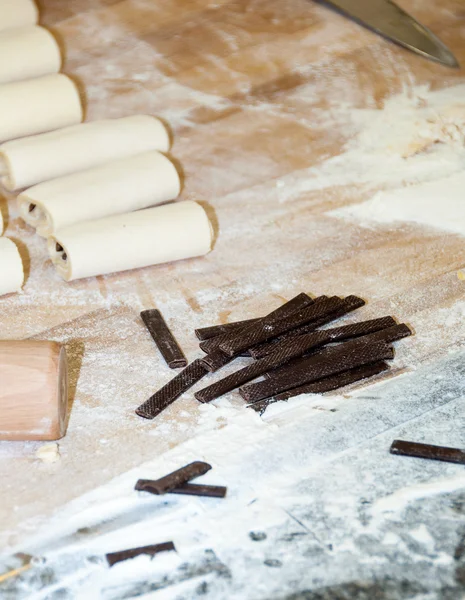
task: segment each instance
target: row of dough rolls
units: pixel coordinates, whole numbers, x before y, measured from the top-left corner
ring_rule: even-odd
[[[0,0],[0,95],[0,142],[52,130],[60,127],[73,125],[82,121],[83,114],[80,96],[75,84],[64,75],[58,75],[62,62],[60,49],[56,40],[49,31],[37,25],[39,16],[37,6],[33,0]],[[24,281],[23,263],[18,247],[14,241],[5,237],[0,237],[0,296],[20,291]],[[0,209],[0,236],[4,229],[3,216]]]
[[[178,198],[182,184],[177,169],[164,154],[170,147],[169,133],[161,121],[149,115],[136,116],[85,123],[53,132],[8,142],[0,146],[0,163],[3,167],[3,183],[11,190],[34,184],[20,193],[18,199],[20,214],[41,235],[50,239],[48,243],[50,254],[59,274],[67,281],[203,255],[211,250],[213,235],[211,225],[203,208],[195,202],[180,202],[164,206],[155,206]]]
[[[82,124],[83,112],[80,94],[74,82],[67,76],[59,73],[62,61],[60,49],[53,35],[38,25],[38,10],[33,0],[0,0],[0,54],[9,59],[0,62],[0,176],[2,184],[10,191],[23,190],[18,197],[20,215],[41,235],[48,238],[49,253],[60,275],[67,281],[203,255],[211,249],[213,234],[210,222],[203,208],[195,202],[185,202],[155,207],[178,197],[181,185],[177,169],[163,153],[169,150],[170,142],[168,131],[158,119],[145,115]],[[0,286],[0,295],[20,290],[24,279],[23,266],[18,249],[12,240],[1,238],[0,261],[4,273]]]

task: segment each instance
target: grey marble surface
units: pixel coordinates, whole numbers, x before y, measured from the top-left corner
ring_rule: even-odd
[[[389,447],[394,438],[464,447],[465,423],[465,354],[455,354],[385,384],[365,388],[352,398],[309,399],[265,419],[263,439],[251,441],[246,429],[237,432],[236,456],[220,459],[221,430],[193,441],[186,454],[216,454],[216,467],[208,483],[243,482],[241,489],[233,490],[225,502],[168,497],[144,499],[141,504],[124,505],[110,515],[93,518],[84,528],[86,509],[78,503],[69,509],[69,527],[55,523],[18,550],[40,557],[29,571],[1,585],[4,600],[67,600],[77,598],[115,600],[138,598],[277,600],[404,600],[458,600],[465,597],[465,466],[389,455]],[[128,542],[143,538],[148,528],[165,538],[171,532],[180,552],[176,557],[158,557],[108,569],[103,558],[103,548],[114,549],[111,535],[126,530]],[[127,498],[135,473],[114,483],[106,497]],[[232,428],[251,422],[251,437],[261,431],[257,416],[246,415],[231,423]],[[18,557],[4,556],[3,568],[18,566]],[[92,495],[85,501],[88,508],[94,501]]]

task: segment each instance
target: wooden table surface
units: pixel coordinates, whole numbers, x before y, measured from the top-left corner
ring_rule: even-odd
[[[85,94],[88,120],[142,113],[158,114],[170,124],[174,139],[172,153],[184,171],[183,199],[196,199],[206,204],[218,234],[215,248],[208,257],[65,284],[57,276],[46,254],[45,245],[19,218],[11,198],[8,235],[21,241],[30,258],[30,274],[23,293],[0,300],[0,336],[8,340],[33,337],[66,341],[70,355],[73,403],[68,434],[61,442],[59,464],[38,468],[35,453],[39,444],[0,444],[0,477],[5,484],[0,511],[4,544],[20,540],[19,523],[28,522],[28,532],[56,507],[186,439],[194,433],[199,422],[198,406],[191,395],[181,400],[153,423],[136,418],[132,411],[171,375],[156,353],[138,317],[139,310],[157,306],[165,314],[190,359],[198,355],[193,328],[265,313],[302,290],[314,294],[360,295],[369,301],[361,316],[392,314],[410,323],[418,334],[398,352],[397,369],[415,367],[465,344],[465,324],[446,327],[444,313],[464,296],[464,283],[456,275],[465,262],[463,237],[414,224],[363,226],[327,215],[328,211],[370,198],[377,186],[356,182],[310,190],[304,186],[309,170],[342,153],[355,131],[331,116],[340,104],[360,109],[381,109],[387,99],[411,87],[426,84],[435,90],[465,82],[464,74],[422,59],[387,42],[319,4],[303,0],[39,0],[43,24],[54,30],[66,49],[65,71],[78,79]],[[452,48],[459,61],[465,64],[464,4],[458,0],[403,0],[400,4],[433,30]]]

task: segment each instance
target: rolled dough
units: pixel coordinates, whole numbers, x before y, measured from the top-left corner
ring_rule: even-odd
[[[20,291],[24,281],[23,263],[18,249],[14,242],[8,238],[4,237],[0,239],[0,296],[6,294]]]
[[[0,62],[0,84],[40,77],[45,75],[59,72],[61,65],[61,55],[59,47],[54,37],[48,30],[38,26],[30,26],[0,32],[0,56],[9,58]]]
[[[18,198],[20,212],[25,221],[36,229],[41,236],[48,237],[56,231],[74,224],[141,209],[177,198],[180,192],[180,180],[177,170],[168,158],[155,150],[113,162],[98,167],[39,184],[23,192]]]
[[[163,123],[154,117],[146,115],[135,115],[129,117],[91,122],[44,134],[13,141],[0,145],[0,171],[3,175],[1,181],[6,188],[11,191],[80,171],[151,150],[168,151],[170,144],[169,135]]]
[[[38,21],[39,16],[37,6],[33,0],[0,0],[0,31],[15,28],[36,24]]]
[[[79,93],[73,81],[63,74],[54,74],[34,79],[6,84],[0,86],[0,142],[4,141],[54,130],[76,124],[81,122],[83,115]]]
[[[204,255],[211,250],[213,231],[209,220],[203,208],[195,202],[185,201],[126,214],[74,225],[59,231],[48,240],[48,247],[51,258],[59,274],[67,281],[137,268]]]

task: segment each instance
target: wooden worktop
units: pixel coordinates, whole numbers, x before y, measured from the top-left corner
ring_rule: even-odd
[[[172,374],[161,362],[137,317],[140,310],[157,306],[167,317],[190,360],[197,356],[194,327],[263,314],[302,290],[314,294],[357,294],[369,300],[363,316],[392,314],[411,323],[418,334],[399,355],[398,370],[418,365],[465,344],[465,327],[448,328],[436,316],[463,297],[465,286],[456,273],[465,263],[463,237],[411,224],[367,227],[328,216],[330,210],[367,199],[376,191],[372,185],[331,185],[308,191],[303,184],[308,170],[341,153],[354,131],[330,117],[339,101],[361,109],[381,109],[386,99],[409,87],[427,84],[436,89],[465,82],[463,71],[447,69],[394,46],[317,3],[306,0],[72,0],[40,0],[42,22],[56,33],[66,50],[65,71],[77,79],[86,98],[88,120],[141,113],[161,115],[173,129],[173,153],[184,171],[183,198],[205,202],[218,233],[214,251],[205,258],[65,284],[59,279],[46,255],[45,244],[18,218],[11,198],[8,235],[20,240],[30,256],[30,275],[23,294],[0,300],[0,337],[55,339],[67,343],[72,362],[73,404],[68,435],[60,444],[61,459],[53,471],[37,475],[34,444],[0,445],[0,453],[9,459],[0,465],[0,476],[9,486],[2,498],[1,520],[7,516],[9,532],[22,520],[46,514],[64,502],[188,438],[195,430],[198,408],[192,396],[180,401],[153,423],[141,422],[132,410]],[[436,32],[465,65],[464,8],[460,0],[407,0],[399,4]],[[11,516],[10,508],[19,500],[24,509]],[[3,542],[14,541],[16,535],[6,532]],[[160,427],[169,428],[169,435],[157,435]]]

